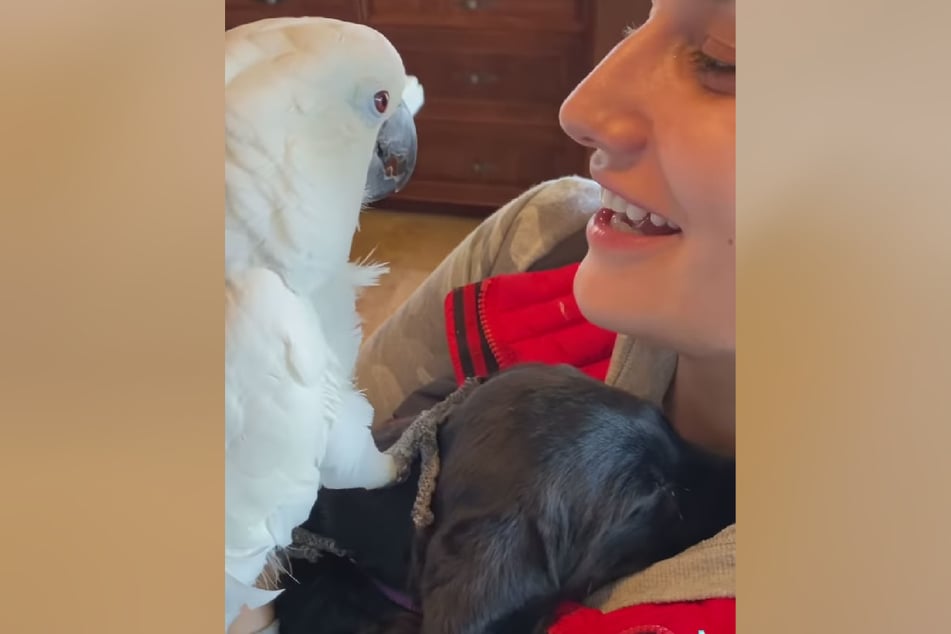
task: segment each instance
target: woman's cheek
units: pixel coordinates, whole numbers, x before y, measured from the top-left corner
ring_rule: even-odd
[[[668,121],[665,143],[660,146],[659,156],[675,199],[686,215],[691,224],[702,223],[712,210],[719,216],[717,224],[722,224],[724,210],[730,210],[731,214],[735,208],[735,110],[734,101],[724,104],[724,112],[704,116],[697,112],[680,112],[681,116],[678,121]],[[684,120],[693,121],[693,125],[683,125]]]

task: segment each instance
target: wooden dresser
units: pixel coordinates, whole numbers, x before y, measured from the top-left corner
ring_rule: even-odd
[[[406,189],[380,205],[389,208],[444,211],[485,215],[539,181],[571,174],[587,174],[587,151],[573,143],[560,129],[557,116],[561,101],[619,39],[625,26],[646,19],[651,0],[226,0],[226,28],[267,17],[315,15],[366,23],[385,34],[402,55],[408,73],[419,77],[427,100],[417,118],[419,153],[415,174]]]

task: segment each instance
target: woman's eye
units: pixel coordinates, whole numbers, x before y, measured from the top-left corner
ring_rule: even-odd
[[[721,61],[714,58],[699,50],[692,53],[692,61],[697,69],[706,72],[722,72],[735,73],[735,64]]]
[[[735,93],[735,63],[722,62],[698,50],[692,54],[692,63],[701,83],[707,88],[717,93]]]
[[[374,95],[374,106],[377,112],[381,114],[385,113],[387,109],[389,102],[389,95],[388,91],[383,90],[378,92]]]

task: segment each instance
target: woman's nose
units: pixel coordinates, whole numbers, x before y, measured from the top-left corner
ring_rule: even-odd
[[[562,104],[559,114],[560,126],[572,139],[583,146],[599,150],[612,157],[629,160],[641,154],[649,141],[650,123],[647,111],[642,105],[643,90],[636,85],[637,71],[632,66],[637,63],[624,48],[625,43],[616,49],[578,85]]]

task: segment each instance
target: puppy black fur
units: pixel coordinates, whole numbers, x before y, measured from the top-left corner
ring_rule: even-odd
[[[355,564],[329,556],[303,572],[294,564],[294,576],[303,583],[289,586],[276,603],[282,634],[364,634],[410,632],[421,634],[524,634],[545,632],[560,602],[581,600],[599,587],[643,569],[717,533],[735,520],[735,462],[703,452],[680,439],[655,407],[627,393],[590,378],[572,367],[524,364],[493,376],[450,414],[438,433],[442,465],[433,502],[435,524],[417,536],[409,519],[419,473],[417,465],[407,482],[379,490],[322,491],[305,528],[333,539],[354,556]],[[422,612],[417,616],[386,600],[368,575],[414,596]]]

